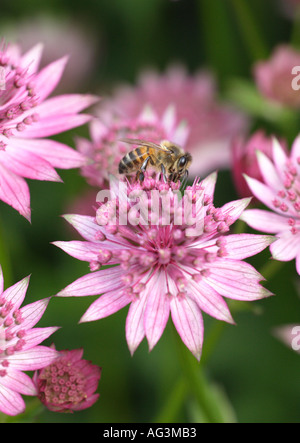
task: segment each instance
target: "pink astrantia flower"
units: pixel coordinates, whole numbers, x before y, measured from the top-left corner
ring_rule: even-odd
[[[241,197],[247,197],[252,196],[252,193],[248,186],[244,177],[244,174],[259,180],[263,180],[259,167],[257,159],[256,152],[258,150],[262,151],[267,157],[272,158],[272,147],[273,141],[272,137],[267,136],[263,131],[260,130],[256,132],[246,141],[240,137],[235,139],[232,144],[232,173],[236,189]],[[287,152],[286,142],[280,141],[283,148]]]
[[[108,187],[109,174],[118,175],[118,166],[120,161],[126,153],[133,149],[133,147],[121,141],[122,138],[139,139],[157,143],[164,139],[172,141],[184,148],[188,134],[188,129],[186,124],[177,122],[175,110],[171,105],[164,112],[161,119],[150,107],[145,107],[139,116],[131,118],[122,117],[109,112],[102,116],[102,119],[94,119],[90,124],[90,129],[91,141],[83,138],[77,138],[77,148],[80,152],[91,160],[90,165],[83,166],[81,170],[83,174],[91,185],[101,187]]]
[[[137,86],[122,86],[118,87],[112,99],[103,100],[99,108],[100,115],[102,110],[107,108],[116,112],[121,112],[129,118],[137,117],[145,105],[150,105],[157,114],[161,117],[167,107],[171,104],[175,106],[179,121],[185,120],[190,130],[186,148],[193,156],[194,160],[190,168],[190,172],[192,176],[200,175],[204,176],[217,168],[227,168],[230,164],[230,142],[233,137],[244,132],[248,125],[247,118],[227,104],[220,102],[217,97],[216,85],[213,77],[210,73],[202,71],[193,75],[188,74],[183,66],[170,66],[163,75],[155,71],[147,71],[142,73],[137,80]]]
[[[214,208],[213,199],[216,177],[215,172],[200,183],[196,182],[186,189],[186,196],[180,201],[179,183],[163,183],[148,177],[142,184],[135,183],[124,188],[116,182],[111,185],[111,199],[100,205],[96,216],[66,215],[66,220],[81,234],[85,241],[60,241],[53,243],[75,258],[89,262],[92,272],[80,278],[61,291],[58,296],[82,296],[104,294],[90,305],[80,322],[97,320],[112,314],[125,306],[130,305],[126,322],[126,337],[129,348],[132,354],[146,335],[150,351],[162,335],[170,314],[176,328],[184,343],[199,360],[201,354],[203,338],[203,328],[202,311],[220,320],[232,322],[231,314],[223,297],[241,300],[256,300],[271,294],[258,283],[263,277],[250,265],[242,260],[259,252],[268,246],[272,240],[271,236],[244,234],[228,235],[230,225],[238,219],[251,199],[230,202],[219,208]],[[110,265],[121,265],[99,270],[101,264]]]
[[[296,258],[296,268],[299,275],[300,273],[300,201],[299,195],[300,177],[300,136],[293,143],[290,155],[286,153],[277,140],[274,139],[273,144],[272,160],[266,157],[262,152],[258,152],[257,156],[260,169],[264,181],[262,182],[250,177],[246,177],[247,183],[255,197],[267,206],[271,211],[256,209],[247,210],[242,214],[241,218],[253,228],[263,232],[271,233],[275,233],[277,239],[270,247],[273,258],[280,261],[289,261]]]
[[[82,358],[83,354],[83,349],[71,350],[60,351],[56,360],[46,367],[36,372],[34,376],[34,383],[37,389],[39,398],[44,405],[50,410],[57,412],[72,412],[86,409],[92,406],[99,398],[99,394],[95,394],[101,375],[101,368]]]
[[[61,143],[46,138],[82,125],[90,120],[90,116],[78,113],[98,100],[93,96],[72,94],[48,98],[60,80],[67,61],[66,56],[48,65],[39,72],[38,68],[43,46],[39,44],[22,56],[18,46],[11,45],[6,48],[0,42],[0,68],[2,81],[0,89],[0,199],[19,211],[25,218],[30,219],[30,194],[25,178],[52,181],[61,181],[54,168],[67,169],[82,166],[87,160],[80,153]]]
[[[279,104],[294,108],[300,108],[300,96],[299,91],[293,88],[293,81],[296,76],[297,72],[293,74],[293,68],[300,66],[300,52],[287,45],[281,45],[276,47],[269,60],[257,62],[254,67],[254,75],[257,86],[262,95],[268,99],[275,101]]]
[[[21,308],[20,307],[25,297],[29,281],[28,277],[3,291],[3,277],[2,270],[0,267],[0,411],[8,415],[16,415],[24,412],[25,404],[20,394],[33,396],[37,395],[36,389],[30,377],[22,371],[37,370],[49,364],[56,358],[57,354],[54,350],[44,346],[37,346],[43,341],[56,331],[57,327],[33,328],[42,316],[47,306],[49,299],[41,300],[27,305]]]

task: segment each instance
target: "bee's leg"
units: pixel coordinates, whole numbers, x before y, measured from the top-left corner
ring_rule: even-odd
[[[163,177],[164,182],[167,183],[166,171],[164,166],[165,165],[161,164],[161,169]]]
[[[186,185],[188,178],[188,170],[185,170],[183,177],[181,181],[181,188],[184,189]]]
[[[149,161],[151,158],[149,155],[144,161],[140,169],[137,173],[137,179],[142,182],[144,179],[145,178],[144,173],[146,171],[147,165]]]

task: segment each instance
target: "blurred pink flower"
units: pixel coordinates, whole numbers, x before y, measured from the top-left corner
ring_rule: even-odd
[[[196,180],[193,186],[187,188],[184,200],[178,198],[180,183],[166,183],[146,178],[143,183],[127,184],[124,191],[125,182],[111,182],[111,199],[99,206],[96,217],[77,215],[65,215],[66,220],[81,234],[85,241],[58,241],[53,243],[75,258],[90,262],[90,269],[96,271],[79,278],[56,295],[66,297],[104,294],[93,302],[81,319],[81,322],[97,320],[108,316],[130,304],[126,322],[126,339],[132,355],[146,335],[150,351],[160,339],[170,315],[182,340],[196,358],[200,359],[204,330],[201,310],[220,320],[234,322],[223,297],[247,301],[260,299],[271,294],[258,283],[263,278],[252,266],[242,260],[258,253],[267,247],[274,238],[267,236],[246,234],[228,235],[230,227],[239,217],[251,199],[244,199],[228,203],[220,208],[214,208],[213,199],[216,177],[215,172],[200,183]],[[99,270],[101,265],[121,265]],[[115,208],[117,220],[112,219]],[[157,201],[158,191],[162,199]],[[134,205],[138,196],[138,208]],[[124,221],[124,210],[128,219]]]
[[[268,99],[275,101],[279,104],[293,108],[300,108],[300,91],[294,89],[292,83],[296,75],[292,73],[293,68],[300,65],[300,52],[287,45],[280,45],[275,48],[269,60],[257,62],[254,66],[254,77],[258,88],[261,94]]]
[[[20,307],[25,297],[29,281],[29,277],[25,278],[19,282],[3,291],[3,277],[2,270],[0,267],[0,383],[0,411],[8,415],[16,415],[24,412],[25,404],[20,394],[34,396],[37,394],[36,389],[30,377],[23,372],[39,369],[49,364],[56,358],[57,354],[55,350],[42,346],[38,346],[41,342],[49,337],[58,328],[54,327],[38,328],[33,328],[42,316],[50,299],[41,300],[27,305],[21,308]]]
[[[90,26],[86,26],[82,21],[74,21],[70,17],[58,16],[52,16],[48,14],[39,14],[20,21],[10,22],[6,20],[6,24],[2,29],[2,35],[6,36],[7,41],[15,42],[21,46],[24,51],[27,51],[34,46],[36,42],[40,42],[46,46],[41,58],[40,67],[44,67],[53,61],[64,56],[65,54],[69,54],[69,60],[61,80],[56,89],[56,93],[64,93],[85,88],[89,83],[99,57],[99,42],[98,35],[94,35]]]
[[[67,60],[66,56],[54,62],[38,72],[38,68],[43,46],[37,45],[22,56],[18,46],[10,45],[5,49],[0,43],[0,70],[4,71],[5,86],[0,91],[0,199],[19,211],[23,216],[30,220],[30,195],[28,186],[24,178],[52,181],[61,181],[54,168],[68,169],[81,166],[86,163],[87,159],[75,150],[59,142],[46,138],[82,125],[92,118],[88,115],[78,113],[99,100],[95,96],[72,94],[48,98],[58,83],[64,70]]]
[[[272,137],[266,135],[263,131],[259,130],[253,134],[247,141],[240,137],[235,139],[232,144],[232,173],[236,189],[241,197],[248,197],[253,195],[249,188],[245,179],[244,174],[261,181],[263,180],[259,167],[256,154],[257,150],[263,152],[268,158],[272,158]],[[283,148],[287,152],[286,142],[280,141]]]
[[[77,138],[77,147],[78,151],[91,160],[90,165],[81,167],[82,175],[86,177],[90,185],[101,187],[108,187],[109,174],[118,175],[118,166],[120,161],[126,153],[133,149],[133,147],[121,141],[122,138],[141,139],[159,144],[161,140],[166,139],[174,142],[184,147],[188,134],[188,129],[185,124],[178,124],[176,117],[174,108],[171,106],[166,109],[161,118],[148,107],[144,108],[139,116],[130,118],[122,117],[109,112],[102,115],[102,119],[94,119],[90,124],[90,129],[91,141],[83,138]]]
[[[56,412],[72,412],[86,409],[92,406],[99,398],[99,394],[95,394],[101,375],[101,368],[93,364],[89,361],[82,359],[83,353],[81,348],[76,350],[68,350],[60,351],[56,360],[46,367],[36,372],[33,379],[37,390],[39,399],[50,410]]]
[[[163,75],[153,71],[146,71],[139,76],[137,86],[120,86],[116,91],[112,99],[103,100],[99,108],[99,113],[104,109],[110,109],[114,111],[121,112],[128,117],[136,117],[145,105],[150,105],[157,114],[161,117],[165,109],[171,104],[176,107],[178,119],[186,121],[190,131],[186,146],[186,150],[192,154],[194,160],[190,168],[191,176],[204,175],[218,168],[227,168],[230,164],[230,142],[233,136],[243,133],[248,125],[245,116],[226,103],[220,103],[216,96],[216,87],[213,76],[205,71],[190,76],[182,66],[171,66]]]
[[[272,157],[272,161],[262,152],[257,153],[258,164],[263,178],[263,182],[246,176],[247,183],[254,196],[268,207],[271,211],[256,209],[247,210],[241,215],[241,219],[247,223],[253,228],[263,232],[272,233],[276,233],[277,240],[271,244],[270,248],[273,258],[280,261],[289,261],[296,258],[296,268],[299,275],[300,273],[300,200],[299,196],[300,182],[300,136],[293,143],[290,155],[286,153],[277,140],[273,140]]]

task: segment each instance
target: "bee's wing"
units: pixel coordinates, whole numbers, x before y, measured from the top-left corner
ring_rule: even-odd
[[[149,147],[162,151],[172,154],[174,152],[161,145],[159,145],[155,143],[143,140],[137,139],[135,139],[124,138],[118,140],[120,141],[131,144],[136,144],[142,146]]]

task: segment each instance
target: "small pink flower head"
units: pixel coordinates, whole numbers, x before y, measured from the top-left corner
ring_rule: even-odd
[[[272,137],[267,136],[263,131],[259,130],[252,135],[247,141],[241,138],[236,138],[232,144],[232,172],[235,186],[240,196],[245,197],[253,196],[249,188],[243,174],[259,180],[263,180],[259,167],[256,153],[258,150],[264,153],[269,158],[271,158],[273,141]],[[287,153],[287,148],[282,140],[282,146]]]
[[[215,81],[211,74],[203,71],[192,75],[188,74],[183,66],[170,66],[165,73],[161,74],[155,71],[147,71],[140,74],[136,87],[120,86],[111,100],[103,100],[103,107],[114,111],[123,112],[123,115],[132,118],[137,117],[145,105],[150,105],[160,118],[167,107],[171,104],[175,105],[179,121],[185,120],[189,128],[189,135],[185,149],[191,153],[194,159],[190,169],[191,176],[204,175],[218,168],[226,168],[230,163],[230,142],[233,137],[244,132],[248,125],[247,118],[227,104],[221,103],[217,97]]]
[[[99,394],[95,394],[101,375],[101,368],[82,358],[83,354],[82,348],[77,350],[70,350],[60,351],[58,357],[51,364],[35,373],[34,380],[37,390],[39,399],[49,410],[57,412],[72,412],[86,409],[92,406],[99,398]]]
[[[59,82],[64,70],[67,60],[66,56],[50,64],[39,71],[38,68],[42,52],[42,45],[37,45],[22,56],[19,46],[11,45],[7,47],[0,41],[0,72],[1,76],[0,93],[0,199],[19,211],[25,218],[30,219],[30,194],[25,178],[52,181],[61,181],[54,168],[67,169],[82,166],[88,160],[78,152],[63,144],[50,139],[49,137],[82,125],[92,118],[79,112],[97,101],[96,97],[88,95],[69,94],[48,98]]]
[[[257,62],[254,68],[254,75],[257,86],[263,96],[282,105],[293,108],[300,108],[300,96],[299,91],[293,87],[293,81],[299,71],[293,74],[293,69],[298,66],[300,66],[300,52],[287,45],[281,45],[276,47],[269,60]]]
[[[289,261],[296,258],[296,268],[299,275],[300,273],[300,173],[300,136],[293,143],[290,154],[287,154],[278,141],[274,139],[272,149],[272,159],[269,159],[266,155],[259,151],[257,155],[258,162],[263,181],[246,176],[247,183],[254,196],[268,207],[271,211],[255,209],[247,210],[242,214],[241,218],[253,228],[263,232],[271,233],[275,233],[277,239],[270,247],[273,258],[280,261]]]
[[[25,297],[29,281],[28,277],[3,291],[3,275],[0,267],[0,411],[8,415],[16,415],[24,412],[25,404],[20,394],[34,396],[36,395],[36,389],[30,377],[22,371],[37,370],[49,364],[56,358],[57,354],[55,350],[42,346],[38,346],[41,342],[49,337],[58,328],[54,327],[38,328],[33,328],[42,316],[50,299],[41,300],[27,305],[21,308],[20,307]]]
[[[100,206],[95,217],[76,215],[64,216],[86,241],[55,242],[56,245],[75,258],[89,262],[92,272],[80,278],[61,291],[58,296],[81,296],[102,294],[88,309],[80,321],[91,321],[107,317],[125,306],[130,305],[126,322],[126,339],[132,355],[145,336],[151,350],[160,339],[170,315],[180,337],[196,358],[200,359],[204,330],[201,310],[220,320],[232,322],[232,318],[223,296],[240,300],[256,300],[271,294],[258,283],[263,277],[251,266],[241,260],[259,252],[268,246],[273,239],[269,236],[263,236],[247,234],[229,235],[230,227],[249,203],[249,199],[230,202],[217,209],[213,203],[216,173],[199,183],[197,179],[193,185],[187,188],[182,199],[179,190],[180,183],[165,183],[148,177],[141,183],[111,182],[110,195],[101,191]],[[102,265],[116,265],[105,269],[100,269]]]
[[[161,118],[149,107],[145,107],[141,114],[136,117],[131,118],[118,116],[112,113],[108,113],[100,119],[93,120],[90,125],[91,141],[82,138],[78,138],[77,143],[77,149],[85,156],[91,160],[90,165],[82,167],[82,173],[91,185],[107,188],[110,174],[114,175],[118,175],[118,165],[123,156],[133,148],[121,141],[122,138],[139,139],[159,143],[164,139],[172,141],[184,147],[188,134],[188,129],[184,123],[179,124],[177,121],[174,107],[171,106],[166,109]]]

